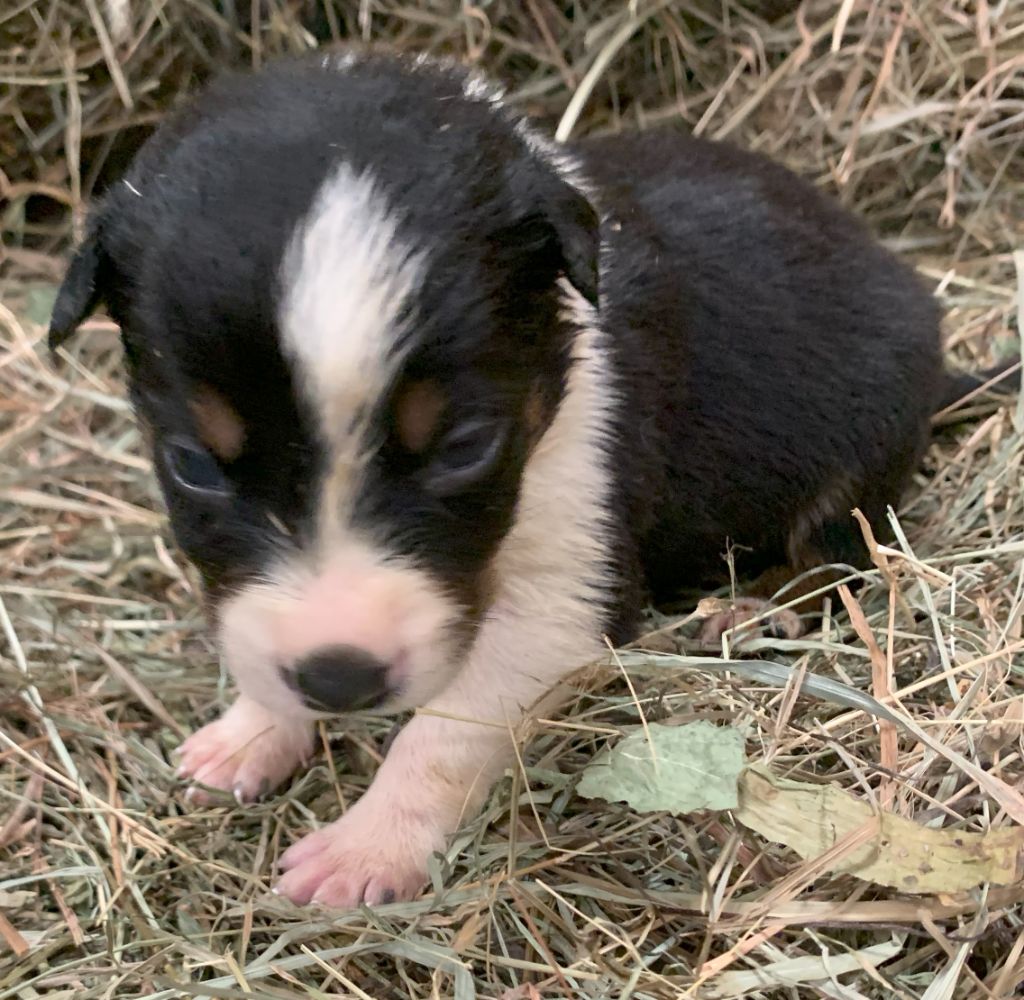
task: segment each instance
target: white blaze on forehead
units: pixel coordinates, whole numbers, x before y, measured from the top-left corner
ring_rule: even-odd
[[[304,222],[298,228],[285,255],[282,272],[283,297],[279,318],[284,350],[296,368],[301,388],[316,406],[326,439],[343,455],[358,447],[359,421],[387,387],[401,359],[397,347],[401,337],[403,309],[422,274],[421,259],[399,238],[397,222],[378,188],[366,174],[358,175],[347,165],[340,166],[322,186]]]

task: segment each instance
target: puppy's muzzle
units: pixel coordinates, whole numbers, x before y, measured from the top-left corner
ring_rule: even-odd
[[[367,651],[354,646],[339,645],[320,649],[297,662],[291,669],[281,668],[281,674],[286,684],[300,696],[306,707],[321,712],[349,712],[370,709],[382,703],[390,693],[388,678],[388,665]]]

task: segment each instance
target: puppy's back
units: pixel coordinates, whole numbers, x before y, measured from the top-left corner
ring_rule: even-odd
[[[943,384],[938,307],[915,273],[878,244],[854,217],[791,172],[757,155],[673,133],[655,132],[636,137],[581,143],[579,150],[604,202],[606,322],[627,399],[619,443],[624,495],[656,591],[716,575],[727,540],[755,551],[764,565],[787,561],[856,560],[863,554],[848,511],[857,505],[878,525],[888,504],[896,504],[926,443],[928,421]]]

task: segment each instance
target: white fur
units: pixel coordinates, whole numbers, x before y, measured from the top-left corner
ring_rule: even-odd
[[[287,250],[282,267],[283,294],[279,317],[284,351],[297,370],[302,390],[311,398],[332,453],[319,500],[321,547],[331,548],[344,540],[352,505],[361,485],[363,468],[373,452],[367,425],[373,409],[401,364],[401,309],[422,279],[421,257],[399,237],[395,218],[369,176],[356,174],[343,163],[322,186],[306,220],[300,225]]]
[[[321,187],[307,217],[297,230],[286,253],[282,269],[283,296],[279,316],[284,351],[298,370],[304,389],[315,403],[326,439],[335,447],[338,460],[357,461],[365,446],[357,418],[367,416],[367,406],[380,397],[402,360],[397,348],[402,332],[399,319],[402,308],[422,277],[420,257],[399,238],[396,220],[368,174],[358,175],[345,163]]]
[[[363,60],[361,54],[358,50],[352,49],[347,50],[324,56],[321,61],[321,67],[326,70],[333,70],[339,72],[344,72],[357,65]]]
[[[504,102],[505,95],[502,88],[476,73],[469,73],[465,78],[463,84],[463,94],[469,100],[486,102],[496,107],[500,107]]]
[[[450,625],[460,612],[458,606],[439,590],[429,576],[403,559],[396,558],[341,526],[330,541],[313,554],[297,554],[270,571],[262,583],[247,585],[223,604],[219,616],[219,637],[224,661],[243,694],[268,707],[286,706],[290,712],[309,719],[317,714],[302,707],[278,672],[319,649],[340,644],[360,647],[391,666],[389,680],[402,692],[379,710],[393,712],[423,703],[443,688],[458,665]]]
[[[498,593],[467,662],[446,690],[422,709],[398,736],[368,792],[344,817],[293,847],[284,858],[287,873],[277,888],[292,899],[341,906],[380,902],[390,888],[401,898],[423,881],[429,852],[438,849],[463,818],[471,816],[512,758],[512,741],[526,710],[570,672],[603,654],[602,617],[611,581],[608,505],[612,484],[605,445],[615,401],[601,336],[589,307],[573,292],[572,311],[579,321],[566,394],[551,425],[526,467],[517,519],[497,556]]]

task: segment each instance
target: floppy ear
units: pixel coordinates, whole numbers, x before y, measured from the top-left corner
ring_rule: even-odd
[[[580,294],[594,306],[598,304],[598,264],[600,239],[598,214],[586,196],[557,171],[554,166],[531,154],[522,156],[507,165],[505,175],[520,213],[519,221],[500,232],[510,248],[515,246],[532,253],[544,252],[549,266],[556,266]]]
[[[108,261],[100,243],[99,227],[94,221],[89,227],[86,237],[73,257],[57,296],[53,310],[48,335],[48,346],[52,352],[62,346],[82,322],[97,306],[103,299],[109,267]]]
[[[598,213],[588,199],[577,189],[562,178],[551,178],[544,193],[544,212],[559,241],[566,276],[575,289],[594,306],[598,306],[599,282],[599,261],[600,239]]]

